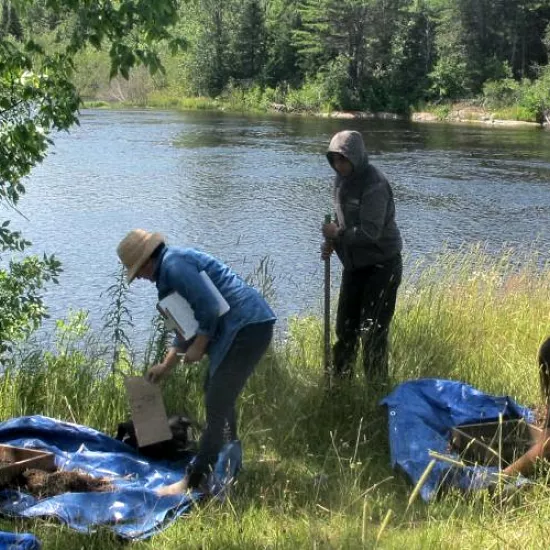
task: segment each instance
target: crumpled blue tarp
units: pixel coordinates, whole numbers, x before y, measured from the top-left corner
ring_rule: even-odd
[[[117,535],[129,539],[144,539],[166,528],[169,523],[192,508],[193,501],[205,496],[198,492],[188,495],[158,497],[153,491],[160,486],[176,482],[182,478],[185,462],[153,461],[143,457],[127,445],[109,436],[90,428],[37,415],[12,419],[0,424],[0,443],[29,448],[44,450],[54,453],[57,468],[67,470],[78,470],[97,477],[108,477],[116,488],[114,492],[67,493],[39,500],[30,495],[10,490],[0,491],[0,513],[20,517],[55,517],[80,532],[90,532],[101,526],[112,529]],[[224,447],[209,481],[211,491],[220,497],[241,466],[242,452],[240,442],[234,441]]]
[[[6,532],[0,532],[0,550],[41,550],[41,544],[37,538],[33,535],[28,533],[23,533],[19,534]]]
[[[421,379],[402,383],[381,402],[388,407],[388,415],[390,450],[392,466],[399,468],[405,472],[414,484],[418,482],[432,459],[428,454],[430,450],[459,459],[458,454],[449,453],[448,447],[452,428],[457,425],[485,421],[497,420],[501,412],[505,419],[525,417],[527,421],[533,421],[533,412],[518,404],[508,396],[492,396],[484,393],[467,384],[456,381],[436,379]],[[438,461],[421,488],[420,495],[426,501],[433,499],[441,485],[452,486],[464,490],[472,490],[484,488],[493,483],[498,469],[493,467],[474,466],[463,468],[457,468],[446,462]],[[519,485],[526,482],[525,478],[519,478],[514,482]]]

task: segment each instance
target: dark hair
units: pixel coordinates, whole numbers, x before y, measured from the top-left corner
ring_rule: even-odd
[[[164,249],[166,247],[165,243],[160,243],[151,254],[150,259],[151,259],[155,260],[160,254]]]
[[[546,403],[550,403],[550,337],[548,337],[539,348],[538,355],[539,373],[542,396]]]

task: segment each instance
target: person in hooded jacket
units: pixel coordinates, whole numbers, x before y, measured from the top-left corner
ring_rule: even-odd
[[[366,377],[384,382],[388,374],[388,350],[389,328],[395,309],[397,293],[402,277],[402,239],[396,223],[393,193],[388,181],[381,171],[370,163],[362,136],[358,131],[340,131],[331,139],[326,158],[336,173],[334,185],[335,222],[325,223],[322,227],[322,233],[325,238],[322,248],[322,258],[327,259],[335,250],[343,266],[336,324],[337,340],[333,348],[333,370],[335,375],[342,377],[351,375],[356,356],[359,336],[363,345],[363,365]]]

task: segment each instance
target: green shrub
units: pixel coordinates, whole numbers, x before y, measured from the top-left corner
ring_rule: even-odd
[[[537,80],[531,80],[525,79],[519,82],[509,78],[504,80],[487,82],[484,87],[484,101],[487,108],[497,110],[494,114],[496,118],[543,122],[546,113],[550,110],[550,67],[543,67]]]
[[[325,70],[321,72],[318,78],[322,91],[323,103],[327,105],[332,109],[341,110],[357,109],[359,106],[359,100],[357,94],[353,92],[350,87],[349,68],[349,59],[342,54],[329,63]]]
[[[487,108],[492,109],[513,105],[517,103],[521,96],[521,86],[517,81],[511,78],[507,78],[503,80],[493,81],[489,81],[485,83],[483,89],[484,103]]]
[[[324,89],[322,83],[317,79],[308,79],[301,88],[297,89],[289,88],[286,99],[286,104],[289,110],[293,111],[310,112],[321,112],[326,102],[326,98]]]
[[[534,81],[528,81],[524,80],[522,83],[522,90],[523,92],[520,104],[532,113],[537,122],[543,122],[546,116],[550,111],[550,65],[542,70],[539,78]]]
[[[512,120],[517,121],[536,122],[536,114],[532,110],[521,105],[516,105],[509,107],[503,107],[492,111],[493,118],[499,120]]]

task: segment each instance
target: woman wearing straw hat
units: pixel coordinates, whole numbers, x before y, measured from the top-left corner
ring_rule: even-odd
[[[168,375],[178,362],[178,353],[185,352],[183,363],[196,363],[206,354],[209,358],[209,367],[205,386],[206,428],[202,435],[198,453],[181,482],[161,489],[159,494],[173,494],[203,485],[216,460],[224,440],[224,430],[227,423],[232,440],[237,438],[235,403],[246,382],[271,342],[276,316],[262,296],[222,262],[210,255],[195,249],[166,245],[163,235],[138,229],[129,232],[117,247],[117,254],[127,270],[128,283],[136,278],[149,280],[157,285],[159,301],[175,290],[190,303],[199,326],[195,338],[188,343],[178,334],[162,362],[150,368],[146,375],[149,380],[156,383]],[[200,273],[206,273],[228,304],[230,309],[220,318],[218,303]]]

